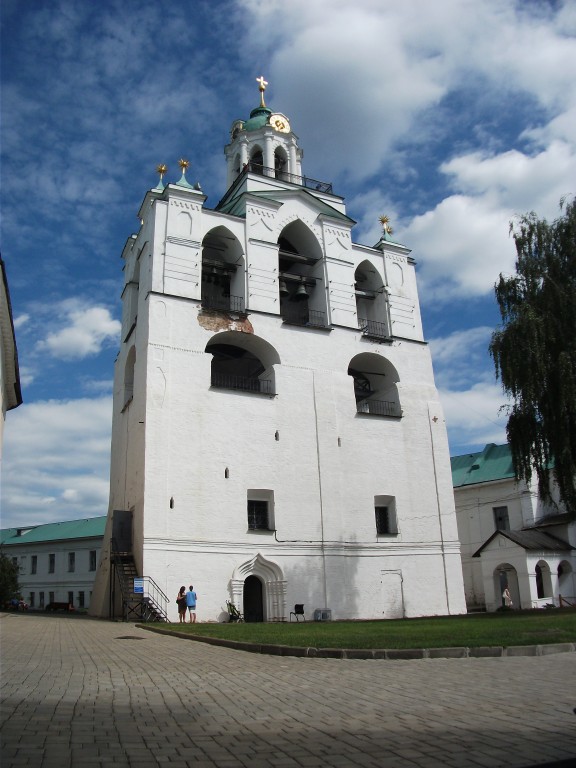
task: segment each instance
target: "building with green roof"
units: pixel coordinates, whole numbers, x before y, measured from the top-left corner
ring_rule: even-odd
[[[481,451],[452,457],[451,465],[466,598],[468,610],[496,610],[502,606],[504,589],[510,589],[513,606],[519,608],[541,607],[550,604],[576,604],[576,522],[561,505],[544,503],[534,487],[516,480],[509,446],[490,443]]]
[[[42,610],[57,603],[79,610],[88,609],[101,550],[107,516],[5,529],[0,530],[0,548],[3,554],[11,559],[20,567],[19,579],[22,597],[32,610]]]

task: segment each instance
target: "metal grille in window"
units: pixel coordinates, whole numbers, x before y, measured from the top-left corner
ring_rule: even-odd
[[[376,526],[378,536],[379,535],[394,534],[396,531],[393,516],[388,506],[375,506]]]
[[[248,530],[269,530],[268,519],[268,502],[264,500],[248,500]]]
[[[495,525],[497,530],[510,530],[508,511],[507,506],[502,506],[498,507],[494,507],[493,510]]]

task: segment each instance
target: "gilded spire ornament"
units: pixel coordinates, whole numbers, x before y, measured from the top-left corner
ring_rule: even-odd
[[[163,183],[163,178],[164,174],[166,174],[168,170],[168,167],[164,164],[158,164],[156,168],[157,173],[160,175],[160,183]]]
[[[389,223],[389,217],[385,215],[381,215],[379,218],[380,223],[381,223],[384,235],[390,235],[393,233],[393,229]]]
[[[161,192],[164,190],[165,186],[163,182],[163,176],[167,173],[168,169],[165,164],[160,164],[156,166],[156,171],[160,177],[157,185],[154,189],[154,191]]]
[[[260,78],[256,78],[256,80],[259,84],[260,98],[260,107],[266,107],[264,97],[264,93],[268,84],[265,80],[263,76],[258,77]]]
[[[188,187],[192,188],[192,187],[187,180],[185,174],[191,163],[187,160],[182,158],[177,162],[182,171],[182,175],[180,179],[177,183],[180,186]]]

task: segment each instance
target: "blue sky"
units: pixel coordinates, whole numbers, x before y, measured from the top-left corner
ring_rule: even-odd
[[[189,181],[200,182],[212,208],[225,191],[224,148],[233,119],[246,118],[259,101],[256,77],[263,74],[269,83],[266,104],[288,116],[304,151],[304,174],[333,183],[335,192],[345,197],[349,214],[358,222],[353,239],[372,246],[380,236],[379,216],[385,212],[393,223],[395,239],[411,248],[416,260],[425,334],[430,343],[453,455],[505,440],[504,398],[486,348],[499,317],[492,290],[499,273],[513,273],[515,253],[508,222],[529,209],[552,220],[559,214],[559,199],[576,191],[576,1],[434,0],[198,0],[139,2],[132,0],[2,0],[1,97],[2,256],[6,264],[16,329],[24,404],[7,415],[2,465],[2,527],[106,514],[113,365],[119,342],[122,244],[137,227],[136,214],[146,190],[156,185],[156,164],[168,164],[167,181],[179,179],[178,158],[190,160]]]

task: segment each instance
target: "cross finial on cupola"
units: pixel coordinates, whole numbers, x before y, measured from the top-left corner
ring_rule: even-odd
[[[265,80],[263,76],[258,77],[260,78],[256,78],[256,80],[259,84],[260,98],[260,107],[266,107],[264,97],[264,93],[268,84]]]

